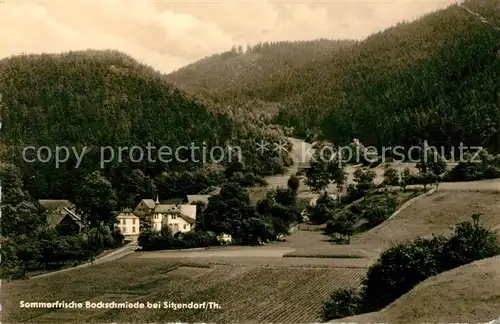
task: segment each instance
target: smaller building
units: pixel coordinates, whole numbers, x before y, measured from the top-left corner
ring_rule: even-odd
[[[80,233],[84,227],[84,223],[82,220],[81,216],[77,214],[76,210],[76,206],[67,200],[39,200],[39,203],[46,208],[46,218],[48,226],[52,228],[56,228],[60,233],[67,235],[75,235]]]
[[[116,218],[117,220],[117,226],[120,230],[122,235],[126,236],[138,236],[140,232],[140,218],[130,209],[125,209],[118,214]]]

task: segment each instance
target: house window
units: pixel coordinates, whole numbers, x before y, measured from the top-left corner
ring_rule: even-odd
[[[135,225],[135,219],[132,219],[132,225]]]
[[[126,233],[126,227],[122,227],[122,233]]]
[[[184,224],[183,227],[185,230],[187,228],[187,224]]]
[[[176,215],[171,215],[171,219],[174,220],[176,219]]]
[[[125,225],[126,223],[126,219],[122,219],[122,224]]]
[[[132,227],[132,233],[135,233],[135,227]]]

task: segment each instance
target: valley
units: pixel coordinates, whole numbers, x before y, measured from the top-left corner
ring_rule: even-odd
[[[167,73],[140,60],[123,49],[96,49],[15,54],[0,59],[0,103],[2,134],[0,138],[0,202],[2,221],[1,313],[3,323],[144,323],[173,322],[238,323],[405,323],[488,322],[500,316],[500,58],[500,8],[496,0],[466,0],[377,31],[361,39],[318,39],[295,41],[263,41],[212,54]],[[186,14],[174,15],[176,4],[154,4],[142,9],[123,4],[142,18],[128,24],[145,27],[152,22],[161,26],[161,34],[145,29],[158,44],[183,33],[203,20]],[[23,302],[56,302],[180,304],[176,307],[110,308],[88,307],[72,308],[22,307]],[[149,160],[143,153],[145,145],[166,148],[172,160]],[[81,152],[82,147],[100,148],[56,162],[41,153]],[[382,152],[389,147],[403,147],[406,154],[371,154],[370,147]],[[326,150],[331,145],[357,153],[359,159],[346,161],[343,150]],[[181,53],[187,40],[180,37],[167,45]],[[462,152],[463,146],[482,148],[473,158],[471,152]],[[173,7],[147,20],[158,7],[169,5]],[[202,30],[219,35],[220,31],[206,22]],[[127,156],[103,155],[126,147]],[[55,8],[40,4],[48,18]],[[201,143],[205,150],[189,151],[189,147]],[[166,20],[183,25],[177,29],[167,25]],[[220,44],[238,40],[225,35]],[[271,31],[263,24],[260,37]],[[217,41],[202,39],[217,49]],[[159,51],[158,61],[168,60]],[[434,152],[427,145],[442,148]]]

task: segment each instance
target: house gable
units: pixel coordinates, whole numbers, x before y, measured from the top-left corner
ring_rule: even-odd
[[[153,199],[142,199],[136,207],[135,210],[141,212],[148,212],[155,208],[156,204]]]
[[[74,214],[76,210],[76,206],[67,200],[41,200],[37,201],[46,209],[46,220],[49,227],[56,227],[69,210]]]
[[[184,218],[188,218],[194,221],[196,220],[196,216],[197,206],[195,205],[186,205],[188,204],[180,205],[160,204],[155,207],[154,213],[157,214],[163,214],[164,216],[169,215],[176,215],[183,216]]]
[[[185,216],[194,220],[196,220],[197,206],[195,205],[181,205],[180,210],[180,214]]]
[[[58,224],[56,225],[56,229],[57,228],[63,232],[69,234],[78,234],[82,226],[81,225],[77,220],[68,213],[69,214],[64,215]]]
[[[135,211],[127,210],[119,212],[119,213],[116,217],[116,219],[139,219],[139,218]]]

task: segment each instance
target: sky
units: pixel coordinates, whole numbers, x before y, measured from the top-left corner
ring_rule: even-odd
[[[456,2],[452,0],[432,0],[355,1],[351,0],[333,1],[210,1],[166,1],[120,0],[100,1],[58,0],[46,1],[0,0],[0,58],[22,53],[55,53],[73,50],[98,49],[115,49],[128,54],[141,62],[167,73],[212,54],[228,50],[234,45],[254,44],[261,41],[306,40],[319,38],[340,39],[361,39],[402,21],[411,21],[427,13],[444,8]]]

